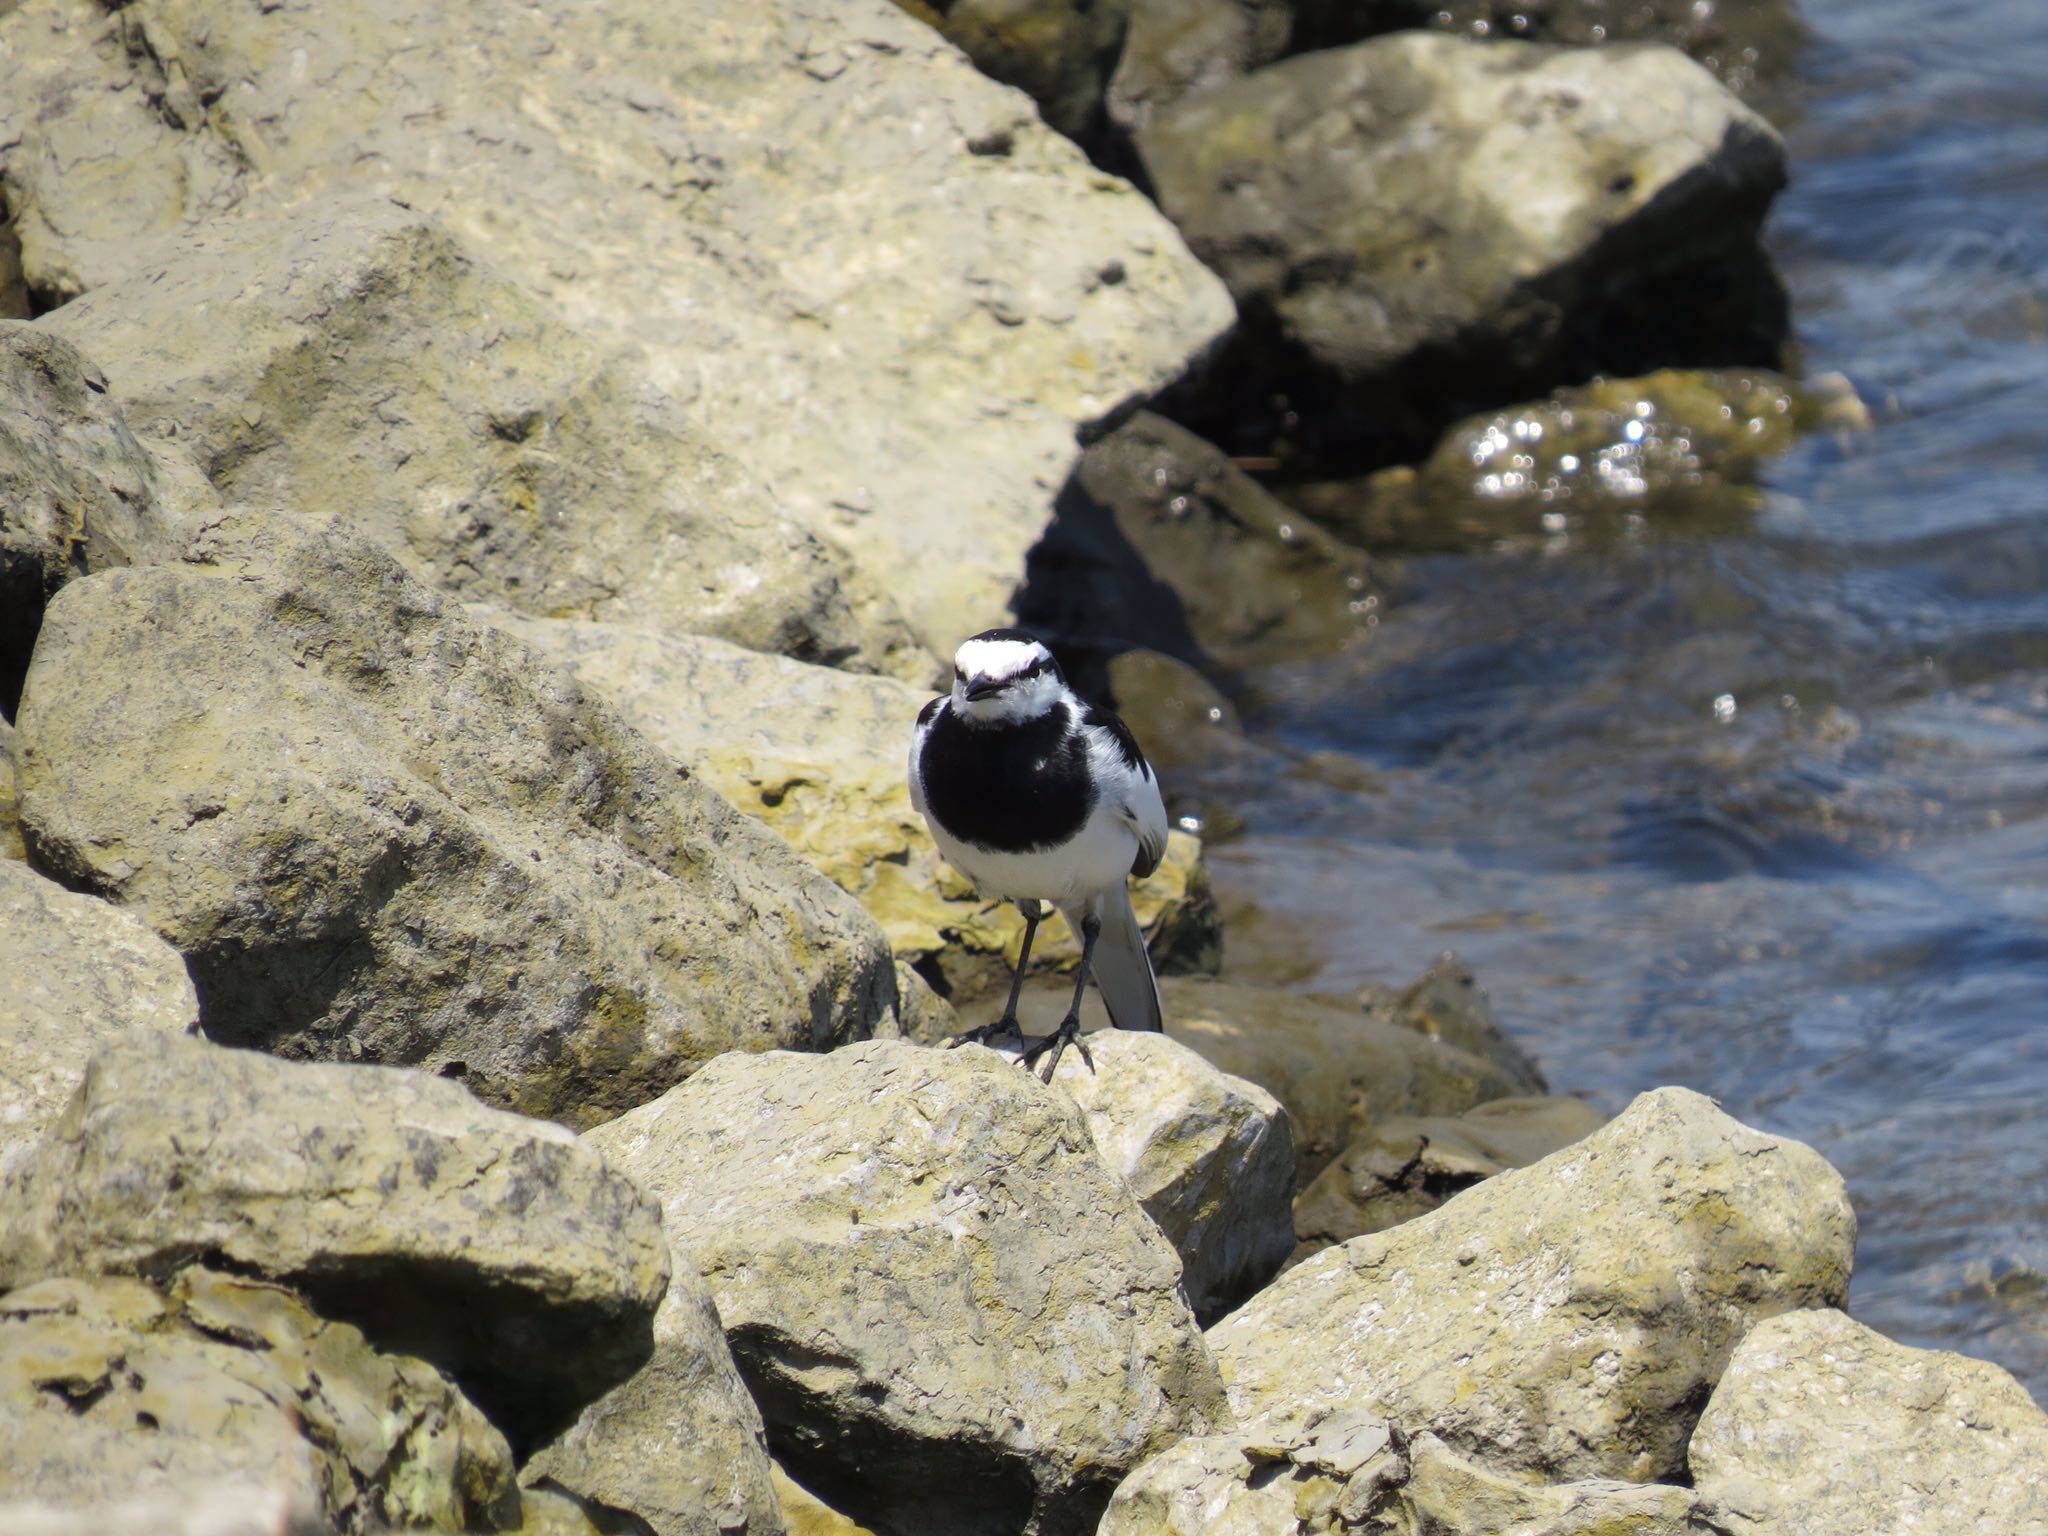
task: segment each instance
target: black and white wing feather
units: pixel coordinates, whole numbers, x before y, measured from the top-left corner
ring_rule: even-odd
[[[1166,850],[1169,824],[1158,782],[1133,733],[1117,715],[1103,709],[1088,708],[1082,722],[1103,801],[1131,826],[1140,842],[1130,873],[1139,878],[1149,876],[1158,866]]]

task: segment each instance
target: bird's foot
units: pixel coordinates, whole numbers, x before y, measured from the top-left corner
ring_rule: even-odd
[[[1005,1038],[1012,1039],[1021,1045],[1025,1040],[1020,1026],[1014,1015],[1007,1014],[989,1023],[963,1032],[950,1038],[946,1043],[947,1050],[969,1043],[987,1045],[992,1041]]]
[[[1051,1082],[1065,1048],[1071,1044],[1093,1073],[1095,1069],[1092,1055],[1080,1036],[1078,1012],[1067,1016],[1053,1032],[1027,1044],[1019,1062],[1027,1070],[1032,1070],[1042,1056],[1046,1059],[1044,1068],[1037,1073],[1043,1083]]]

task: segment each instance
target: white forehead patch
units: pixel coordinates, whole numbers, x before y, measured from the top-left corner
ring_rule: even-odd
[[[960,673],[969,678],[1004,679],[1019,675],[1050,654],[1038,642],[1003,639],[974,639],[964,643],[956,653],[955,663]]]

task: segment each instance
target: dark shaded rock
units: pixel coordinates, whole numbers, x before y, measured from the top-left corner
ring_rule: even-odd
[[[65,1114],[0,1186],[0,1285],[74,1274],[164,1275],[197,1258],[291,1282],[328,1315],[360,1326],[379,1347],[418,1354],[452,1373],[506,1431],[522,1442],[555,1430],[647,1359],[650,1321],[668,1285],[668,1252],[652,1202],[562,1127],[484,1107],[459,1084],[408,1070],[293,1063],[188,1038],[142,1035],[96,1054]]]
[[[1161,416],[1143,413],[1089,447],[1058,503],[1056,519],[1027,562],[1025,583],[1013,600],[1017,616],[1064,648],[1108,655],[1137,647],[1156,651],[1201,669],[1250,664],[1332,649],[1363,629],[1372,583],[1366,559],[1260,488],[1218,449]]]
[[[1107,89],[1106,114],[1121,140],[1141,129],[1153,115],[1186,96],[1242,75],[1288,54],[1295,27],[1296,0],[1132,0],[1129,24],[1123,47]],[[1127,143],[1118,143],[1122,154],[1130,154]]]
[[[1099,134],[1105,87],[1122,51],[1133,0],[899,0],[907,11],[928,21],[969,56],[983,73],[1023,90],[1036,101],[1045,123],[1074,140],[1086,142]]]
[[[1244,322],[1226,355],[1173,404],[1172,411],[1235,451],[1267,452],[1275,442],[1316,459],[1368,467],[1421,454],[1458,415],[1599,373],[1634,375],[1673,365],[1774,364],[1787,329],[1784,294],[1757,241],[1758,228],[1786,173],[1778,134],[1692,62],[1668,48],[1560,49],[1517,43],[1472,45],[1429,33],[1405,33],[1292,59],[1187,99],[1154,117],[1137,142],[1163,207],[1231,288]]]

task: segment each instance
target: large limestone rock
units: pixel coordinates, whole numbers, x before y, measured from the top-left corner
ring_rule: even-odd
[[[1215,447],[1160,416],[1141,413],[1088,449],[1044,539],[1033,551],[1015,607],[1021,620],[1068,643],[1115,651],[1144,646],[1196,665],[1247,665],[1327,652],[1362,634],[1377,600],[1366,558],[1263,490]]]
[[[182,1035],[198,1028],[198,1002],[180,955],[133,915],[95,898],[68,892],[16,860],[0,862],[0,989],[0,1177],[31,1148],[63,1110],[82,1079],[93,1050],[137,1030]]]
[[[1567,1097],[1513,1097],[1484,1102],[1457,1116],[1392,1116],[1379,1122],[1313,1179],[1294,1201],[1295,1259],[1303,1258],[1330,1245],[1386,1229],[1432,1211],[1459,1192],[1511,1168],[1526,1166],[1588,1135],[1604,1123],[1606,1117],[1581,1100]]]
[[[777,1536],[783,1529],[761,1415],[739,1375],[708,1289],[686,1253],[673,1255],[669,1287],[653,1322],[653,1354],[631,1378],[588,1407],[570,1429],[527,1461],[520,1474],[527,1485],[567,1489],[580,1504],[621,1512],[647,1524],[657,1536],[715,1536],[743,1529],[749,1536]]]
[[[159,1275],[196,1255],[295,1284],[328,1316],[358,1324],[381,1347],[417,1354],[447,1369],[515,1440],[555,1430],[647,1358],[649,1323],[667,1287],[669,1259],[652,1203],[560,1126],[483,1107],[459,1084],[400,1069],[293,1063],[176,1037],[142,1035],[96,1054],[64,1115],[0,1188],[0,1285],[74,1274]]]
[[[40,322],[102,362],[126,419],[138,429],[177,439],[228,501],[347,516],[351,523],[439,588],[544,614],[639,619],[724,635],[744,645],[832,662],[886,663],[886,638],[865,645],[847,598],[845,560],[792,523],[733,459],[705,440],[675,403],[648,383],[644,359],[613,355],[570,329],[528,291],[473,254],[436,220],[379,197],[320,199],[290,214],[201,227],[159,244],[133,274],[98,287]]]
[[[1180,1442],[1145,1464],[1119,1487],[1098,1536],[1336,1536],[1340,1533],[1414,1532],[1424,1536],[1700,1536],[1695,1495],[1681,1488],[1600,1479],[1545,1485],[1503,1475],[1458,1454],[1433,1434],[1403,1437],[1385,1420],[1356,1409],[1267,1414],[1248,1425]]]
[[[279,208],[337,188],[394,197],[443,223],[592,338],[645,350],[652,379],[806,526],[842,542],[940,653],[997,617],[1077,452],[1074,432],[1159,389],[1231,324],[1228,295],[1142,195],[1095,170],[1014,91],[983,78],[952,45],[884,0],[740,0],[684,7],[623,1],[580,14],[575,26],[514,0],[444,9],[380,0],[262,9],[227,0],[147,0],[111,15],[92,0],[30,0],[0,17],[0,176],[29,288],[48,302],[136,273],[144,238]]]
[[[31,325],[0,319],[0,713],[12,715],[45,603],[64,583],[77,576],[164,555],[178,544],[181,518],[190,511],[177,480],[163,474],[150,452],[137,441],[109,396],[107,378],[96,364],[65,341]]]
[[[188,1266],[160,1290],[135,1279],[50,1279],[0,1297],[0,1530],[122,1530],[122,1504],[155,1503],[160,1523],[135,1529],[176,1531],[197,1506],[228,1516],[236,1505],[270,1514],[278,1531],[358,1533],[421,1527],[447,1531],[499,1530],[518,1524],[519,1500],[507,1442],[459,1392],[421,1360],[378,1353],[356,1328],[319,1318],[288,1290],[257,1280]],[[69,1526],[42,1524],[69,1511]]]
[[[1696,1486],[1721,1527],[1737,1536],[1863,1536],[1867,1533],[1916,1531],[2007,1536],[2048,1534],[2048,1417],[2007,1372],[1987,1362],[1944,1351],[1913,1349],[1891,1341],[1836,1311],[1792,1313],[1760,1323],[1739,1344],[1693,1435],[1688,1458]]]
[[[1855,1226],[1840,1177],[1810,1148],[1745,1128],[1687,1089],[1645,1093],[1604,1129],[1535,1165],[1492,1178],[1421,1219],[1323,1251],[1283,1276],[1209,1333],[1239,1414],[1345,1406],[1383,1414],[1410,1435],[1427,1431],[1492,1467],[1543,1479],[1620,1478],[1637,1482],[1680,1473],[1693,1420],[1741,1335],[1760,1320],[1794,1308],[1838,1305],[1847,1289]]]
[[[679,1249],[695,1255],[779,1453],[794,1474],[854,1520],[899,1533],[1074,1532],[1091,1530],[1113,1486],[1130,1467],[1182,1434],[1208,1430],[1222,1409],[1219,1381],[1179,1288],[1179,1260],[1126,1187],[1103,1167],[1073,1103],[986,1049],[946,1051],[881,1040],[822,1055],[726,1056],[659,1100],[585,1134],[615,1164],[657,1195]]]
[[[1296,1162],[1290,1125],[1277,1100],[1254,1084],[1219,1071],[1194,1051],[1161,1034],[1110,1029],[1091,1032],[1083,1040],[1093,1065],[1076,1049],[1063,1054],[1053,1081],[1078,1103],[1103,1163],[1123,1179],[1182,1257],[1184,1290],[1198,1318],[1207,1323],[1250,1294],[1276,1272],[1294,1245],[1290,1208]]]
[[[1298,1183],[1303,1185],[1375,1123],[1397,1114],[1456,1115],[1479,1103],[1517,1093],[1515,1078],[1494,1063],[1429,1036],[1345,1006],[1277,989],[1192,978],[1166,978],[1161,984],[1167,1033],[1230,1074],[1262,1086],[1284,1105],[1294,1133]]]
[[[1477,46],[1428,32],[1410,32],[1296,57],[1191,97],[1154,116],[1137,142],[1163,207],[1228,284],[1246,315],[1242,343],[1211,380],[1210,414],[1221,424],[1243,417],[1238,437],[1271,433],[1342,458],[1375,460],[1420,450],[1460,411],[1529,396],[1566,379],[1679,364],[1772,362],[1785,332],[1784,295],[1756,244],[1757,229],[1786,172],[1778,135],[1698,66],[1670,48],[1556,49],[1508,41]],[[1276,391],[1304,418],[1296,425],[1269,426]]]
[[[307,527],[294,518],[240,514],[218,520],[181,563],[112,572],[67,586],[48,612],[22,708],[22,812],[42,860],[68,883],[97,890],[141,914],[188,959],[210,1037],[296,1056],[418,1064],[465,1080],[487,1101],[583,1124],[648,1099],[721,1050],[827,1046],[866,1033],[892,1007],[893,971],[883,936],[847,896],[520,645],[470,623],[374,547],[334,525]]]
[[[563,662],[581,682],[616,704],[630,723],[742,811],[766,823],[825,875],[856,897],[880,926],[898,960],[928,976],[951,998],[967,999],[1006,987],[1022,940],[1023,920],[1013,905],[984,898],[942,858],[908,796],[906,761],[912,724],[931,692],[886,678],[863,676],[753,652],[706,637],[599,623],[523,620],[477,609],[475,617],[501,626]],[[1132,887],[1134,903],[1158,961],[1196,967],[1221,948],[1218,921],[1196,837],[1175,830],[1158,870]],[[1057,917],[1042,930],[1032,964],[1041,973],[1074,965],[1079,950]]]

